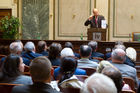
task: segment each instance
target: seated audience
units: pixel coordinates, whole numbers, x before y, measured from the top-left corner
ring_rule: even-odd
[[[45,41],[39,41],[38,44],[37,48],[38,52],[39,53],[43,55],[44,56],[48,56],[47,45]]]
[[[25,53],[22,54],[22,56],[28,58],[30,60],[31,60],[37,57],[42,56],[44,55],[36,53],[36,49],[34,43],[32,42],[27,42],[24,47]]]
[[[33,60],[30,65],[30,72],[33,82],[33,84],[32,85],[16,86],[13,88],[12,93],[59,93],[59,92],[52,88],[50,84],[49,84],[51,81],[51,74],[53,73],[53,69],[49,60],[47,60],[49,59],[43,56],[40,57],[38,57]]]
[[[71,48],[73,51],[74,48],[71,42],[66,42],[65,45],[66,48]],[[75,57],[80,58],[80,54],[79,54],[75,52],[74,53]]]
[[[69,88],[67,87],[74,88],[81,88],[81,87],[83,83],[80,81],[78,79],[74,74],[75,71],[77,67],[77,61],[74,59],[70,57],[64,57],[63,59],[62,57],[62,62],[60,68],[60,72],[58,85],[62,88]]]
[[[2,67],[0,73],[0,83],[5,83],[20,84],[32,84],[32,81],[30,77],[28,76],[22,75],[22,72],[24,72],[24,64],[22,58],[20,56],[16,56],[11,54],[12,55],[7,56],[3,63],[2,62]]]
[[[92,50],[90,46],[86,45],[81,45],[80,48],[80,53],[81,59],[78,60],[78,68],[96,68],[98,65],[96,62],[89,60],[89,58],[91,55]]]
[[[81,92],[79,93],[117,93],[117,90],[115,85],[113,81],[108,77],[102,74],[96,73],[94,74],[93,74],[85,80],[85,81],[81,89]]]
[[[10,51],[10,54],[15,55],[21,56],[22,50],[23,52],[23,46],[22,42],[19,42],[15,41],[17,42],[12,42],[9,47]],[[25,65],[29,65],[30,64],[30,60],[24,57],[22,57],[23,61],[23,62]],[[4,56],[0,62],[0,65],[5,59],[5,58]]]
[[[97,52],[97,49],[98,45],[96,41],[91,41],[87,44],[92,48],[92,53],[90,58],[93,59],[93,57],[99,57],[104,59],[104,54]]]
[[[138,86],[138,80],[137,73],[136,69],[128,65],[124,64],[125,58],[126,58],[126,54],[124,50],[120,49],[115,49],[114,51],[113,49],[112,56],[112,65],[113,65],[120,70],[121,73],[123,77],[129,77],[133,79],[135,82],[137,88]]]
[[[49,56],[48,57],[51,62],[52,66],[59,66],[60,64],[60,52],[62,49],[62,48],[61,44],[57,43],[52,43],[49,48]]]

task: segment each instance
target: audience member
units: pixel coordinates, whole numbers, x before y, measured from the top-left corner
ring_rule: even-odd
[[[42,56],[44,55],[37,53],[36,54],[36,49],[34,43],[32,42],[27,42],[24,47],[25,53],[21,56],[28,58],[30,60],[31,60],[37,57]]]
[[[96,62],[89,60],[89,58],[91,55],[92,50],[90,46],[86,45],[81,45],[80,48],[80,53],[81,59],[78,60],[78,68],[96,68],[98,65]]]
[[[12,93],[60,93],[58,92],[52,88],[50,84],[49,84],[51,81],[51,74],[53,73],[53,69],[49,60],[47,60],[49,59],[43,56],[39,57],[38,57],[34,59],[30,65],[30,73],[33,81],[33,85],[16,86],[13,89]]]
[[[94,73],[96,74],[93,74],[85,80],[85,82],[82,87],[81,89],[81,93],[117,93],[117,90],[113,81],[108,77],[104,75],[99,73]]]
[[[19,56],[14,55],[10,54],[12,55],[7,56],[2,65],[2,67],[0,73],[0,83],[5,83],[20,84],[32,84],[32,81],[30,77],[28,76],[26,76],[22,75],[22,72],[24,72],[24,64],[22,58]]]
[[[10,54],[15,55],[21,56],[21,54],[23,50],[23,46],[22,42],[17,41],[19,42],[15,41],[17,42],[12,42],[9,47],[10,51]],[[30,60],[24,57],[22,57],[23,61],[23,62],[25,65],[29,65],[30,64]],[[2,57],[1,63],[5,60],[5,56],[3,59]]]
[[[77,67],[77,61],[74,59],[70,57],[64,57],[63,59],[62,57],[62,62],[60,68],[60,78],[58,84],[61,88],[69,88],[67,87],[76,88],[81,88],[81,87],[83,83],[80,81],[78,79],[74,74],[75,71]]]
[[[85,70],[77,68],[76,69],[74,72],[74,75],[87,75]],[[63,64],[65,63],[63,62],[62,61],[71,61],[76,63],[77,65],[77,60],[76,59],[72,57],[67,57],[69,56],[65,55],[65,60],[60,61],[62,62],[60,63]],[[60,67],[56,68],[54,71],[54,78],[57,79],[58,79],[59,73],[60,75],[60,70],[61,66],[62,66],[61,64]],[[67,65],[67,62],[66,63]]]
[[[137,53],[135,49],[131,47],[128,47],[126,50],[126,54],[129,59],[133,61],[131,62],[135,62],[136,61]]]
[[[49,48],[49,56],[48,57],[51,62],[52,65],[55,66],[59,66],[60,64],[60,52],[62,49],[62,48],[61,44],[57,43],[52,43]]]
[[[93,57],[99,57],[104,59],[104,54],[97,52],[97,49],[98,45],[96,41],[91,41],[87,44],[92,48],[91,60]]]
[[[47,45],[45,41],[39,41],[38,44],[37,48],[38,52],[39,53],[43,55],[44,56],[48,56]]]
[[[74,57],[75,56],[72,49],[70,48],[66,48],[62,49],[60,53],[61,57],[64,57],[69,56]]]
[[[136,86],[138,86],[138,80],[137,73],[136,69],[128,65],[124,64],[125,58],[126,58],[126,54],[124,50],[120,49],[115,49],[114,51],[113,49],[112,56],[112,63],[115,67],[119,69],[122,74],[123,77],[128,77],[132,78],[135,82]]]
[[[102,70],[102,74],[106,75],[111,78],[114,82],[116,86],[118,92],[116,93],[120,93],[124,84],[123,82],[122,75],[118,69],[114,67],[108,67],[110,66],[106,67]]]
[[[71,42],[66,42],[65,45],[66,48],[72,48],[70,49],[74,50],[74,48]],[[75,57],[80,58],[80,55],[78,53],[74,52]]]
[[[96,72],[101,73],[104,68],[107,67],[115,67],[108,61],[102,60],[97,67]]]

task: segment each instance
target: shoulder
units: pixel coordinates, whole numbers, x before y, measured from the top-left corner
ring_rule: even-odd
[[[14,86],[12,90],[12,93],[28,93],[28,91],[27,91],[29,87],[29,85],[24,85],[22,86]]]

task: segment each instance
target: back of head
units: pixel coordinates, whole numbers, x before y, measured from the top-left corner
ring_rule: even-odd
[[[3,62],[1,70],[2,70],[3,76],[5,79],[9,79],[13,77],[14,78],[20,75],[20,69],[19,71],[20,61],[20,56],[12,55],[8,55],[10,56],[7,56],[4,62]]]
[[[86,45],[81,45],[80,48],[80,53],[81,57],[89,57],[91,54],[92,50],[90,46]]]
[[[112,57],[112,62],[116,62],[123,63],[124,62],[126,58],[126,54],[124,50],[120,49],[117,49],[113,50],[111,55]]]
[[[61,54],[61,57],[72,56],[74,56],[73,50],[70,48],[66,48],[62,49],[62,50],[60,54]]]
[[[98,45],[96,41],[90,41],[88,44],[92,49],[93,52],[97,51],[96,50]]]
[[[123,45],[125,43],[121,41],[117,41],[116,40],[115,45]]]
[[[131,60],[135,62],[136,61],[137,53],[135,49],[131,47],[128,47],[126,50],[126,54]]]
[[[39,41],[38,44],[37,48],[39,53],[45,50],[46,50],[47,46],[46,42],[44,41]]]
[[[105,67],[102,71],[102,73],[106,75],[111,78],[114,82],[118,91],[118,93],[120,93],[122,89],[123,85],[122,73],[121,75],[120,71],[116,68],[110,67]]]
[[[47,83],[45,81],[49,80],[51,76],[51,71],[52,67],[50,62],[49,59],[44,56],[41,56],[36,58],[31,62],[30,67],[30,73],[32,78],[34,82],[42,82]]]
[[[71,42],[66,42],[65,45],[65,47],[73,49],[73,46]]]
[[[102,60],[97,67],[96,71],[99,73],[101,73],[104,68],[107,67],[114,67],[109,61],[103,60]]]
[[[117,90],[113,81],[108,77],[102,74],[96,73],[94,74],[93,74],[85,80],[85,82],[82,88],[81,89],[81,93],[117,93]]]
[[[121,49],[125,51],[126,49],[127,48],[123,45],[118,44],[120,45],[115,45],[114,49]]]
[[[61,44],[57,43],[52,43],[49,48],[49,59],[53,59],[57,58],[60,54],[60,52],[62,49],[62,48]]]
[[[24,48],[26,52],[31,52],[35,50],[35,46],[33,42],[27,42],[24,47]]]
[[[20,54],[22,52],[23,48],[24,47],[20,46],[22,45],[17,42],[12,42],[10,45],[10,52],[13,54]]]
[[[62,77],[59,82],[60,83],[64,80],[70,78],[74,73],[77,67],[77,60],[71,57],[64,57],[61,59],[60,72],[62,76]]]

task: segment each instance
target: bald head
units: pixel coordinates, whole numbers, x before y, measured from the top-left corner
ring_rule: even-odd
[[[125,59],[126,54],[124,50],[120,49],[117,49],[113,50],[111,57],[112,55],[112,62],[118,63],[122,63],[126,60]]]
[[[90,56],[92,51],[91,47],[87,45],[81,45],[80,48],[80,53],[81,57],[85,57],[86,58]]]
[[[99,15],[98,11],[99,10],[95,8],[94,10],[93,8],[93,12],[94,16],[98,16]]]

